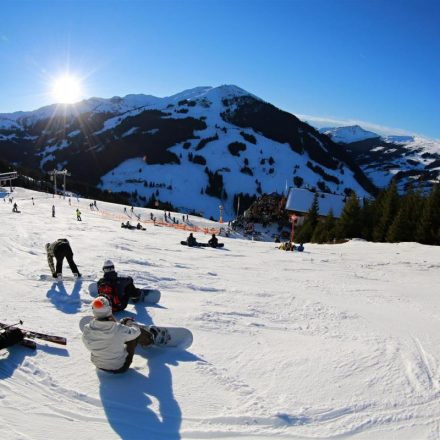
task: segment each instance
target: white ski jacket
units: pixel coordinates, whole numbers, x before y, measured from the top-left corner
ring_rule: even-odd
[[[90,323],[85,326],[82,337],[84,344],[91,353],[91,360],[96,367],[108,370],[116,370],[122,367],[126,359],[128,353],[126,349],[125,343],[132,340],[136,339],[141,333],[139,328],[135,326],[127,326],[118,322],[93,319]]]

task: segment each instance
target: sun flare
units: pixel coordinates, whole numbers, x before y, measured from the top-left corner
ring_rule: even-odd
[[[68,75],[64,75],[55,79],[53,84],[52,91],[53,96],[56,102],[70,104],[79,101],[81,98],[82,92],[81,87],[81,83],[79,79],[73,76]]]

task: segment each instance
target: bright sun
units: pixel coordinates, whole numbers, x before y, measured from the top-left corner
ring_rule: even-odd
[[[79,79],[73,76],[67,75],[56,78],[53,84],[52,93],[57,103],[73,103],[79,101],[82,93],[81,88],[81,84]]]

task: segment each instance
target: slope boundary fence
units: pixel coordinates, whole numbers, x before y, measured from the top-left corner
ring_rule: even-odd
[[[148,224],[156,226],[167,227],[192,232],[198,232],[206,234],[214,234],[218,235],[220,232],[220,228],[212,228],[196,226],[191,226],[184,224],[169,223],[164,221],[158,220],[155,221],[151,220],[139,220],[136,218],[135,220],[142,224]],[[116,220],[123,222],[127,221],[127,214],[120,214],[109,211],[101,210],[94,210],[93,213],[105,218]]]

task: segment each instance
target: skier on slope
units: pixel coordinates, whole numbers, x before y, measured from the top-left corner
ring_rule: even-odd
[[[113,373],[122,373],[128,370],[132,362],[135,350],[138,343],[144,347],[148,346],[154,343],[155,338],[159,332],[156,327],[150,326],[148,330],[140,327],[134,323],[133,318],[123,318],[119,323],[112,314],[112,307],[111,302],[108,298],[100,296],[92,301],[92,308],[94,319],[88,324],[84,328],[82,339],[86,347],[91,353],[91,360],[96,367],[102,370]]]
[[[139,300],[141,296],[140,289],[136,288],[131,277],[124,277],[118,276],[113,263],[110,259],[104,262],[103,269],[104,275],[97,283],[99,295],[103,295],[109,298],[112,303],[112,311],[116,312],[124,310],[127,306],[129,299],[131,299],[135,302]]]
[[[81,216],[81,212],[78,207],[76,210],[77,221],[82,221]]]
[[[24,338],[23,334],[21,330],[17,328],[8,328],[3,331],[0,335],[0,349],[6,348],[14,345],[21,342]]]
[[[73,274],[78,277],[82,277],[73,259],[73,253],[68,240],[66,239],[59,239],[54,242],[46,244],[46,248],[48,264],[54,278],[61,277],[62,273],[62,267],[64,258],[66,258],[69,264],[69,266]],[[56,266],[55,268],[53,260],[54,256],[56,260]]]

